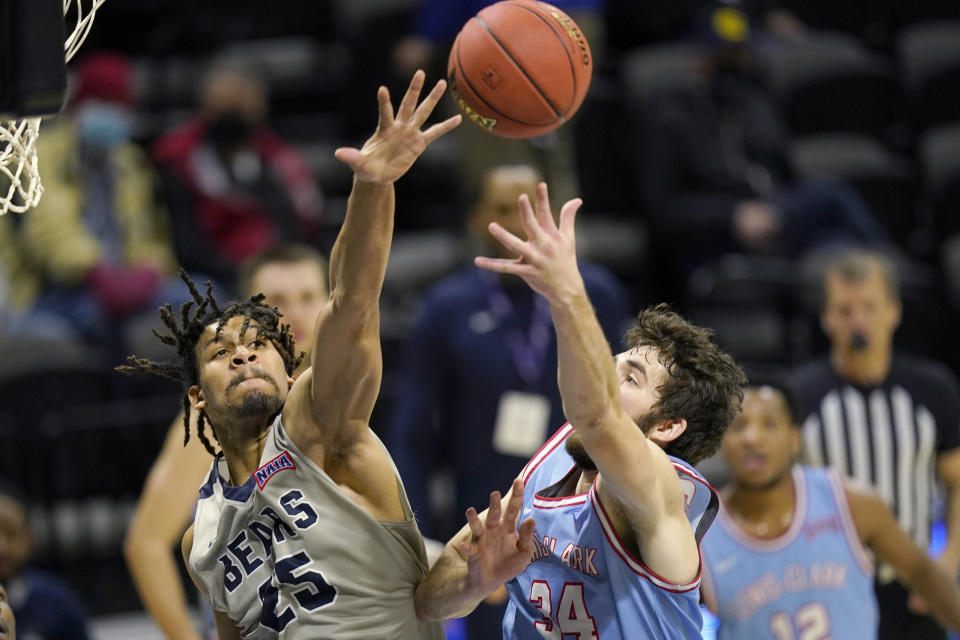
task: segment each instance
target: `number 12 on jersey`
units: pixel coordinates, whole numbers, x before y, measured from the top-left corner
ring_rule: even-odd
[[[545,640],[561,640],[564,634],[573,634],[580,640],[597,640],[598,636],[594,619],[589,615],[584,598],[584,587],[582,583],[570,582],[565,583],[561,593],[555,616],[553,612],[550,586],[546,581],[534,580],[531,585],[531,589],[529,601],[534,604],[543,616],[542,620],[535,621],[534,626]]]

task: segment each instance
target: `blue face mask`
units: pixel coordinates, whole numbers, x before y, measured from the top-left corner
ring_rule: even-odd
[[[130,139],[132,128],[132,116],[127,108],[109,104],[88,104],[77,115],[77,126],[79,135],[85,144],[102,149],[111,149]]]

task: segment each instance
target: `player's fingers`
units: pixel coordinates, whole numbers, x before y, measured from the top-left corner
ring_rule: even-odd
[[[462,122],[462,118],[459,114],[433,125],[423,132],[423,136],[426,144],[428,145],[438,138],[457,127]]]
[[[560,214],[560,222],[559,229],[562,235],[570,239],[574,238],[575,221],[576,215],[583,203],[582,199],[578,198],[574,198],[563,205]]]
[[[470,507],[465,512],[470,529],[475,539],[483,535],[483,525],[480,521],[476,508]]]
[[[549,203],[548,188],[545,182],[540,182],[537,187],[536,194],[536,203],[535,212],[537,221],[541,229],[557,229],[556,224],[552,216]]]
[[[518,548],[526,552],[532,552],[534,546],[533,541],[533,537],[535,533],[535,520],[532,518],[528,518],[521,523],[518,532],[519,536],[517,544]]]
[[[514,480],[512,492],[503,516],[506,521],[514,525],[522,504],[522,492],[523,490],[522,481]],[[520,485],[520,490],[517,489],[518,482]]]
[[[446,81],[441,79],[416,108],[412,117],[412,123],[419,128],[427,119],[442,96],[446,88]]]
[[[533,242],[537,239],[540,233],[538,222],[529,198],[526,194],[522,194],[519,198],[518,202],[521,222],[528,241]]]
[[[343,162],[352,168],[359,162],[362,157],[361,153],[358,149],[342,147],[337,149],[334,153],[335,157],[342,162]]]
[[[425,73],[418,69],[414,74],[397,111],[397,120],[406,121],[413,115],[425,80]]]
[[[515,275],[526,278],[535,276],[535,272],[534,268],[527,264],[511,259],[495,259],[484,257],[475,257],[474,264],[479,268],[498,273],[509,274]]]
[[[459,549],[462,554],[468,558],[471,556],[475,555],[478,550],[478,546],[470,541],[464,541],[459,545]]]
[[[488,229],[491,235],[495,238],[506,248],[518,256],[529,257],[531,247],[528,242],[523,241],[512,233],[508,231],[496,222],[493,222],[488,225]]]
[[[490,493],[490,499],[486,522],[486,526],[489,528],[495,527],[500,524],[501,512],[501,496],[498,490]]]
[[[377,92],[379,112],[379,121],[378,128],[383,129],[389,127],[394,122],[393,109],[390,98],[389,90],[384,86],[380,86]]]

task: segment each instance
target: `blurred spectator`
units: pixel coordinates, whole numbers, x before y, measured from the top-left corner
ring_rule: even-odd
[[[24,503],[15,489],[8,485],[0,485],[0,585],[5,585],[12,614],[16,617],[18,636],[24,640],[89,640],[86,618],[79,600],[58,578],[40,570],[28,567],[32,543]],[[0,614],[5,608],[0,604]],[[6,623],[8,618],[0,617]]]
[[[649,44],[683,38],[697,18],[704,10],[717,7],[720,3],[715,0],[606,0],[606,28],[611,56],[617,56],[637,47]],[[721,4],[739,10],[761,29],[764,39],[796,40],[805,36],[807,30],[806,25],[795,15],[788,0],[727,0]]]
[[[40,288],[38,274],[29,266],[19,234],[18,219],[13,216],[0,216],[0,338],[17,340],[29,337],[52,339],[58,338],[67,339],[73,338],[75,333],[67,320],[57,315],[37,311],[34,307]]]
[[[466,507],[488,499],[490,487],[509,487],[518,469],[564,421],[558,387],[555,339],[547,303],[518,278],[499,278],[471,266],[438,283],[426,295],[423,309],[407,343],[398,401],[387,439],[424,535],[446,539],[457,529]],[[523,192],[533,197],[540,175],[529,166],[503,166],[486,174],[481,197],[469,215],[470,234],[486,248],[483,254],[510,257],[498,243],[489,241],[488,224],[495,221],[523,238],[517,202]],[[597,265],[580,265],[589,295],[610,343],[618,345],[628,318],[626,294],[612,275]],[[466,620],[470,639],[499,637],[504,606],[483,604]],[[435,513],[430,501],[431,483],[441,459],[453,474],[453,512]]]
[[[16,640],[16,627],[14,615],[9,603],[7,593],[3,585],[0,583],[0,634],[7,640]]]
[[[698,77],[689,90],[671,94],[656,103],[650,114],[641,114],[640,161],[637,165],[637,182],[654,238],[665,251],[678,255],[686,271],[723,254],[733,252],[772,253],[793,257],[831,243],[886,243],[886,234],[857,193],[841,181],[797,181],[788,154],[789,133],[775,100],[764,86],[746,15],[727,6],[701,16],[696,31],[702,47],[696,70]]]
[[[117,329],[142,310],[151,310],[169,297],[163,288],[171,279],[176,264],[167,235],[167,217],[154,198],[155,177],[144,153],[130,139],[134,104],[132,69],[128,59],[112,54],[94,54],[85,59],[76,73],[76,88],[65,114],[38,139],[40,167],[45,193],[38,206],[20,220],[21,241],[33,269],[44,287],[36,300],[36,310],[64,318],[83,338],[107,344],[118,337]],[[30,291],[17,294],[29,298]],[[22,278],[18,284],[29,286]]]
[[[902,316],[898,274],[891,261],[879,254],[854,250],[833,258],[824,271],[821,324],[831,343],[830,354],[797,370],[792,379],[798,394],[806,458],[810,463],[833,466],[848,478],[873,487],[892,508],[904,530],[910,533],[921,548],[928,548],[934,514],[930,509],[936,495],[934,472],[946,487],[947,545],[938,561],[951,576],[957,576],[960,565],[960,388],[954,375],[940,363],[893,351],[893,336]],[[915,597],[908,610],[908,594],[889,566],[881,565],[877,571],[876,588],[881,618],[879,639],[944,638],[944,632],[928,617],[914,614],[926,609]]]
[[[172,550],[179,545],[197,500],[198,490],[211,466],[212,459],[198,437],[193,437],[184,445],[184,416],[182,411],[172,422],[162,449],[147,478],[124,544],[124,555],[142,602],[166,637],[172,640],[201,640],[187,607],[187,601]],[[299,336],[296,349],[305,353],[305,358],[293,375],[298,375],[309,366],[314,326],[318,314],[327,299],[327,260],[309,246],[287,244],[275,246],[250,258],[240,267],[239,292],[243,298],[263,293],[267,304],[276,306],[290,325],[295,337]]]
[[[170,210],[174,244],[178,258],[185,269],[209,274],[224,284],[233,286],[236,269],[243,260],[279,242],[312,241],[319,230],[322,197],[309,167],[299,152],[272,132],[267,122],[267,98],[265,85],[247,70],[216,64],[207,74],[202,84],[198,112],[188,122],[162,136],[153,147],[154,157],[162,169],[165,197]]]

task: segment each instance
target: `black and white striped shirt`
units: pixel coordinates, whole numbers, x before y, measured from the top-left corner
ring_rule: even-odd
[[[938,454],[960,447],[960,388],[954,375],[940,363],[895,353],[890,373],[884,382],[874,387],[862,387],[842,379],[826,358],[798,368],[790,380],[797,395],[806,462],[817,465],[830,465],[855,482],[872,487],[892,508],[901,525],[923,549],[928,548],[931,506],[936,491],[935,466]]]

